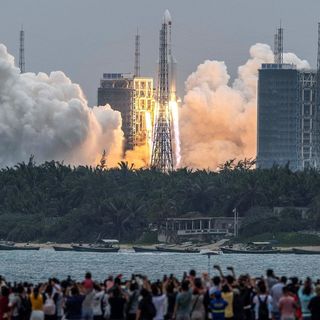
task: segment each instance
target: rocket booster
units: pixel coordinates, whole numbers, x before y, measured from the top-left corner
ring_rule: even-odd
[[[167,10],[166,10],[163,17],[163,30],[166,30],[167,34],[166,38],[167,40],[167,57],[168,67],[169,97],[169,101],[177,101],[177,94],[176,90],[177,80],[177,62],[172,53],[172,40],[171,35],[172,23],[172,19],[169,11]]]

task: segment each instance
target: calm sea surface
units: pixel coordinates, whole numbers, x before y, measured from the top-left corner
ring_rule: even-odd
[[[211,256],[210,261],[207,256],[199,254],[148,253],[121,252],[117,253],[96,253],[74,252],[57,252],[47,249],[42,249],[38,251],[0,251],[0,274],[10,281],[18,281],[25,280],[34,282],[46,280],[50,277],[65,278],[69,275],[78,280],[83,279],[85,271],[91,271],[95,279],[102,280],[111,274],[117,275],[121,273],[127,278],[133,273],[145,274],[155,280],[167,274],[173,273],[180,277],[184,271],[188,271],[192,268],[196,269],[198,273],[210,270],[211,275],[215,274],[211,266],[218,263],[225,271],[227,266],[234,266],[236,274],[247,273],[256,276],[264,275],[266,269],[270,268],[274,269],[277,275],[297,276],[302,277],[310,276],[314,279],[320,278],[320,255],[283,255],[279,254],[271,255],[227,255]]]

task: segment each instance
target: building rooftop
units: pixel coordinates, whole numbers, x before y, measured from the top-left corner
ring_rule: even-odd
[[[292,64],[284,64],[268,63],[264,63],[261,65],[261,69],[268,69],[277,70],[281,69],[288,70],[294,70],[296,69],[296,65]]]

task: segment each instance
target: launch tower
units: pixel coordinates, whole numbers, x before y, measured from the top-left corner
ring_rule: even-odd
[[[152,155],[151,160],[151,166],[163,172],[172,171],[174,166],[172,147],[172,124],[171,126],[172,116],[171,111],[169,106],[169,102],[173,94],[175,94],[175,89],[171,86],[175,85],[174,76],[174,61],[171,50],[171,28],[172,22],[170,14],[167,9],[163,18],[162,27],[160,31],[159,65],[158,74],[157,99],[155,125],[153,135]]]

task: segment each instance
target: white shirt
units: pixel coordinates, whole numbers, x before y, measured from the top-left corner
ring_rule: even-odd
[[[155,320],[163,320],[167,310],[167,298],[165,294],[160,295],[162,296],[154,296],[152,297],[152,301],[155,307],[156,311],[156,315],[154,319]]]

